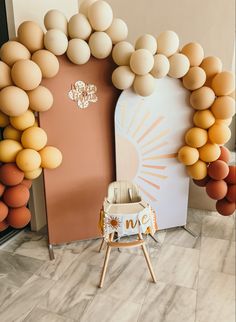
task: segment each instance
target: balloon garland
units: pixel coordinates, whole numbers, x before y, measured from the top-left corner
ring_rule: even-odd
[[[181,80],[184,87],[190,91],[190,105],[195,111],[193,118],[194,127],[188,130],[185,136],[185,145],[178,151],[178,158],[186,167],[189,175],[197,185],[206,187],[207,194],[216,201],[216,210],[223,215],[231,215],[235,209],[235,187],[236,183],[235,166],[228,166],[229,152],[223,146],[231,137],[229,125],[235,112],[233,93],[235,85],[233,72],[222,71],[222,64],[219,58],[214,56],[204,57],[204,51],[200,44],[194,42],[187,44],[179,51],[179,37],[174,31],[164,31],[156,38],[148,34],[143,35],[137,39],[135,46],[126,41],[128,30],[126,23],[121,19],[113,17],[112,7],[103,0],[85,0],[80,7],[79,13],[67,20],[64,14],[57,10],[51,10],[44,16],[45,33],[34,21],[25,21],[18,27],[17,40],[5,42],[0,49],[0,125],[3,129],[3,139],[0,143],[0,162],[4,163],[0,166],[0,232],[10,225],[15,228],[24,227],[30,220],[30,213],[26,206],[29,196],[30,182],[41,174],[42,168],[53,169],[62,163],[62,153],[55,147],[47,146],[47,135],[37,122],[37,113],[46,111],[53,106],[53,94],[41,84],[42,78],[53,78],[60,71],[57,56],[65,54],[72,63],[80,65],[88,62],[91,55],[98,59],[103,59],[111,55],[118,66],[112,73],[112,82],[117,89],[124,90],[132,87],[136,94],[143,96],[150,96],[155,91],[155,78],[159,79],[167,76]]]

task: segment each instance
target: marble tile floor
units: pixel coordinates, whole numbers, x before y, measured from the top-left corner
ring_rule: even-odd
[[[26,229],[0,247],[0,322],[16,322],[20,321],[35,322],[171,322],[235,322],[235,216],[223,217],[216,213],[193,209],[189,209],[188,216],[188,227],[198,235],[197,239],[181,228],[156,232],[157,244],[149,236],[146,241],[158,282],[153,285],[144,258],[140,250],[132,249],[112,250],[108,270],[103,289],[97,288],[99,280],[105,252],[97,253],[102,240],[82,241],[54,247],[55,260],[49,261],[47,245],[47,237],[45,232],[34,233]]]

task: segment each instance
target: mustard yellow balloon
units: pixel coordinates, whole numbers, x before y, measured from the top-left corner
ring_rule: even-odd
[[[32,149],[23,149],[17,154],[16,161],[17,166],[24,172],[28,172],[33,171],[39,168],[41,163],[41,159],[40,154],[36,151]]]
[[[30,59],[31,55],[29,51],[25,46],[20,43],[16,41],[9,41],[5,43],[4,43],[1,48],[0,51],[0,56],[1,60],[11,67],[16,61],[24,59]]]
[[[15,117],[10,117],[10,122],[13,127],[21,131],[22,131],[32,126],[33,126],[34,122],[35,122],[35,118],[34,114],[31,110],[27,110],[26,112],[19,116]]]
[[[206,109],[207,110],[199,111],[195,112],[194,114],[193,121],[194,125],[203,129],[207,129],[212,126],[215,122],[215,118],[213,114],[210,110]]]
[[[191,165],[197,162],[199,158],[199,153],[197,149],[189,146],[182,146],[178,152],[178,160],[185,165]]]
[[[187,172],[189,176],[193,179],[197,180],[201,180],[205,178],[207,175],[207,164],[204,162],[200,160],[198,160],[195,164],[185,167],[187,168]]]
[[[10,139],[5,139],[1,141],[0,142],[0,162],[8,163],[9,162],[15,162],[17,154],[22,150],[22,145],[17,141]]]
[[[234,90],[235,86],[235,78],[234,73],[226,71],[225,71],[218,74],[213,78],[211,86],[217,96],[229,95]]]
[[[199,110],[204,110],[210,107],[213,103],[215,99],[215,94],[213,90],[211,88],[204,86],[192,92],[190,96],[190,103],[193,108]]]
[[[211,78],[222,71],[222,63],[220,59],[218,57],[214,56],[209,56],[205,58],[204,58],[200,66],[205,72],[207,78]]]
[[[56,76],[59,70],[59,62],[56,56],[48,50],[43,49],[37,51],[33,54],[31,59],[38,65],[41,71],[43,79],[44,78],[51,78]]]
[[[148,74],[146,75],[140,76],[138,75],[136,76],[133,84],[134,91],[139,95],[145,97],[145,96],[149,96],[154,92],[155,88],[155,80],[152,75]]]
[[[214,124],[213,126],[209,128],[208,132],[209,138],[211,141],[212,142],[221,145],[223,145],[228,142],[231,136],[231,132],[228,126],[227,126],[223,124]]]
[[[15,86],[10,86],[3,88],[0,92],[0,103],[1,111],[7,115],[10,116],[18,116],[26,112],[29,106],[29,100],[28,96],[25,91]]]
[[[154,60],[153,56],[150,51],[149,51],[146,49],[139,49],[132,53],[130,60],[130,67],[133,72],[138,75],[145,75],[149,73],[152,69],[154,65]]]
[[[194,148],[198,148],[206,144],[208,137],[207,131],[201,128],[195,127],[193,127],[186,132],[185,136],[185,140],[186,144]]]
[[[119,66],[113,71],[112,75],[112,79],[113,85],[117,88],[121,90],[124,90],[130,88],[133,84],[135,77],[135,75],[128,66]]]
[[[34,149],[34,150],[38,151],[45,147],[47,143],[47,135],[45,131],[42,128],[38,127],[30,127],[24,131],[21,137],[21,142],[24,148]]]
[[[39,112],[44,112],[48,110],[52,107],[53,103],[53,96],[50,90],[47,88],[41,85],[35,89],[31,91],[28,91],[28,95],[30,108],[34,111]]]
[[[201,160],[205,162],[211,162],[216,161],[219,157],[221,153],[220,146],[214,143],[206,143],[204,146],[199,148],[199,155]]]
[[[9,86],[13,84],[12,82],[11,75],[11,70],[9,66],[5,63],[2,61],[0,61],[0,76],[1,74],[0,81],[0,89],[1,89],[5,87]]]
[[[9,123],[9,117],[7,115],[0,111],[0,127],[3,128],[1,127],[6,127]]]
[[[122,19],[118,18],[114,18],[111,25],[106,31],[106,32],[111,39],[113,44],[123,41],[127,38],[128,34],[128,28],[126,24]]]
[[[44,43],[43,38],[44,40],[44,33],[43,31],[38,24],[32,21],[24,21],[19,27],[17,32],[19,41],[21,43],[32,53],[36,51],[44,48]]]
[[[29,180],[33,180],[37,178],[41,175],[42,171],[42,168],[41,167],[32,171],[24,172],[24,178]]]
[[[9,125],[7,126],[6,126],[3,132],[3,138],[5,139],[9,139],[14,140],[20,142],[21,142],[21,137],[22,131],[15,129],[13,126]]]
[[[43,168],[50,169],[54,169],[58,167],[59,167],[62,162],[62,155],[60,151],[60,150],[55,147],[51,146],[46,146],[41,150],[39,151],[41,158],[41,167]]]
[[[201,88],[204,84],[206,80],[206,76],[205,72],[202,68],[198,67],[191,67],[187,73],[183,78],[183,83],[184,87],[192,91]]]
[[[191,67],[200,65],[204,57],[204,51],[202,47],[199,43],[194,42],[186,44],[182,49],[181,52],[182,53],[188,57],[190,64]]]
[[[120,66],[125,65],[129,66],[131,56],[134,51],[134,49],[133,45],[126,41],[124,41],[117,43],[114,47],[112,53],[112,57],[115,63]]]
[[[211,108],[212,113],[214,114],[215,118],[220,119],[226,119],[231,118],[234,116],[235,112],[235,102],[233,98],[229,96],[227,96],[217,97],[213,104]]]

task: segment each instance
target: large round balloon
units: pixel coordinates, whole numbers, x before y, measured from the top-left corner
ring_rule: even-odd
[[[41,167],[49,169],[54,169],[60,166],[60,165],[62,161],[62,155],[60,151],[55,147],[51,146],[46,146],[41,150],[39,151],[41,158]]]
[[[228,216],[233,214],[235,211],[235,202],[230,202],[225,198],[221,200],[218,200],[216,203],[216,208],[219,213],[224,216]]]
[[[227,185],[225,181],[223,180],[210,180],[206,185],[206,191],[209,197],[216,200],[220,200],[224,198],[226,196],[227,192]]]
[[[222,180],[226,178],[229,173],[229,168],[226,162],[223,161],[218,159],[218,160],[215,161],[211,163],[210,164],[208,168],[208,174],[212,179],[217,180]]]
[[[7,217],[7,221],[10,226],[14,228],[19,229],[24,227],[29,223],[31,219],[31,215],[30,211],[27,207],[23,206],[18,208],[12,209],[9,210],[9,213]]]
[[[24,177],[24,173],[17,167],[15,163],[6,163],[0,167],[0,180],[4,185],[11,186],[17,185],[21,183],[23,181]]]
[[[20,184],[15,186],[7,188],[4,193],[3,195],[3,199],[5,203],[6,203],[8,207],[16,208],[21,207],[26,205],[29,199],[30,194],[29,193],[29,189],[24,185]]]

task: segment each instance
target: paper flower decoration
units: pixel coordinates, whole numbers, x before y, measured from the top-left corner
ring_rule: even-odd
[[[97,88],[95,85],[91,84],[87,84],[82,81],[78,81],[73,85],[71,85],[71,89],[68,94],[68,96],[71,100],[76,101],[79,108],[83,109],[88,107],[90,103],[94,103],[97,102],[98,99],[96,94],[97,90]]]

